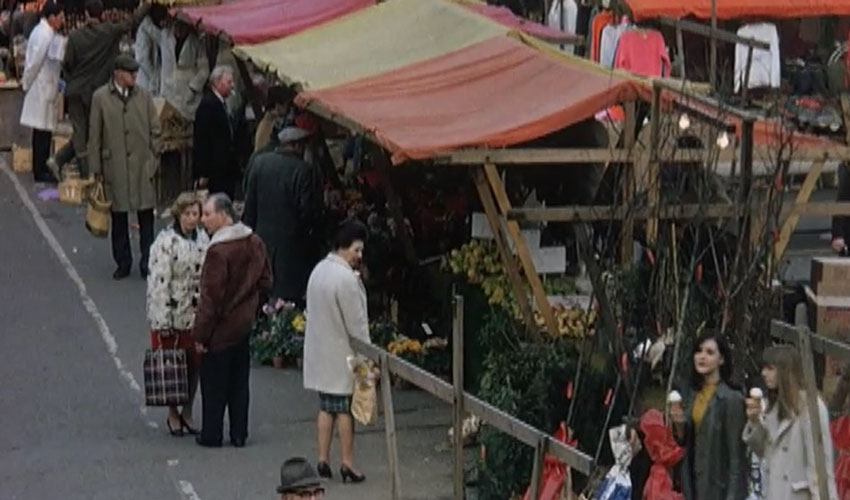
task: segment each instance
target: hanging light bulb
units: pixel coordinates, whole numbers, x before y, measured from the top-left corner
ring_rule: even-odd
[[[730,142],[730,140],[726,131],[723,131],[718,137],[716,142],[717,146],[721,149],[725,149],[729,146]]]
[[[686,112],[681,114],[678,124],[680,129],[684,131],[685,130],[686,130],[690,127],[691,123],[689,117]]]

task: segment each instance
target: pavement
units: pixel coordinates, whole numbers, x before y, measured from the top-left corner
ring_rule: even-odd
[[[291,456],[315,457],[315,430],[316,394],[303,390],[300,371],[256,366],[251,371],[250,435],[247,448],[206,449],[196,446],[191,437],[173,438],[166,433],[164,409],[143,407],[141,363],[149,341],[145,317],[145,285],[135,265],[132,277],[117,283],[110,278],[114,268],[107,240],[92,238],[83,227],[84,207],[38,199],[42,186],[33,186],[31,176],[11,173],[8,155],[0,155],[0,442],[0,500],[32,500],[62,496],[65,500],[120,499],[236,500],[274,499],[281,461]],[[451,408],[419,391],[394,392],[403,497],[407,499],[451,499],[452,456],[446,443]],[[337,472],[328,485],[327,499],[390,499],[383,418],[375,425],[358,429],[355,447],[357,465],[368,478],[362,485],[342,485]],[[338,452],[335,444],[331,466],[338,470]]]

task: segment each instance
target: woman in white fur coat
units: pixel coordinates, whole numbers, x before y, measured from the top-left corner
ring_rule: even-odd
[[[151,344],[153,349],[166,348],[180,348],[188,351],[189,401],[183,408],[169,407],[166,425],[172,436],[183,436],[185,432],[197,434],[192,417],[192,407],[198,383],[200,355],[196,350],[191,333],[199,298],[199,285],[202,266],[210,239],[204,230],[198,227],[201,213],[201,200],[193,193],[183,193],[178,197],[171,210],[175,222],[160,233],[151,247],[149,265],[150,272],[147,282],[147,315],[151,330]]]

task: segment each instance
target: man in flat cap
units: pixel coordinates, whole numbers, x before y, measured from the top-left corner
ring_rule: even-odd
[[[276,492],[280,495],[280,500],[302,500],[323,499],[325,491],[323,487],[320,479],[310,463],[306,459],[299,457],[295,457],[285,461],[281,467],[281,483]]]
[[[130,55],[117,56],[111,80],[93,94],[88,143],[88,160],[91,173],[103,181],[107,197],[112,202],[111,227],[112,253],[117,266],[112,278],[119,280],[129,276],[133,261],[129,237],[128,216],[129,211],[136,211],[140,233],[140,247],[139,266],[142,278],[147,278],[149,250],[154,236],[154,209],[156,198],[154,179],[158,168],[158,145],[160,126],[153,100],[149,93],[135,85],[135,76],[140,66]]]

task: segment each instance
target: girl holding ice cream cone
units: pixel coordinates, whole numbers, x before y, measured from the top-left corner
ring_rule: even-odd
[[[755,454],[764,459],[763,475],[764,498],[772,500],[802,500],[819,499],[810,418],[805,394],[800,384],[803,379],[801,356],[793,346],[773,346],[764,350],[762,375],[767,392],[767,411],[763,410],[761,391],[753,390],[746,402],[747,424],[742,434],[743,440]],[[833,473],[833,455],[827,408],[818,396],[819,415],[815,418],[820,418],[828,476],[829,500],[838,500]]]

